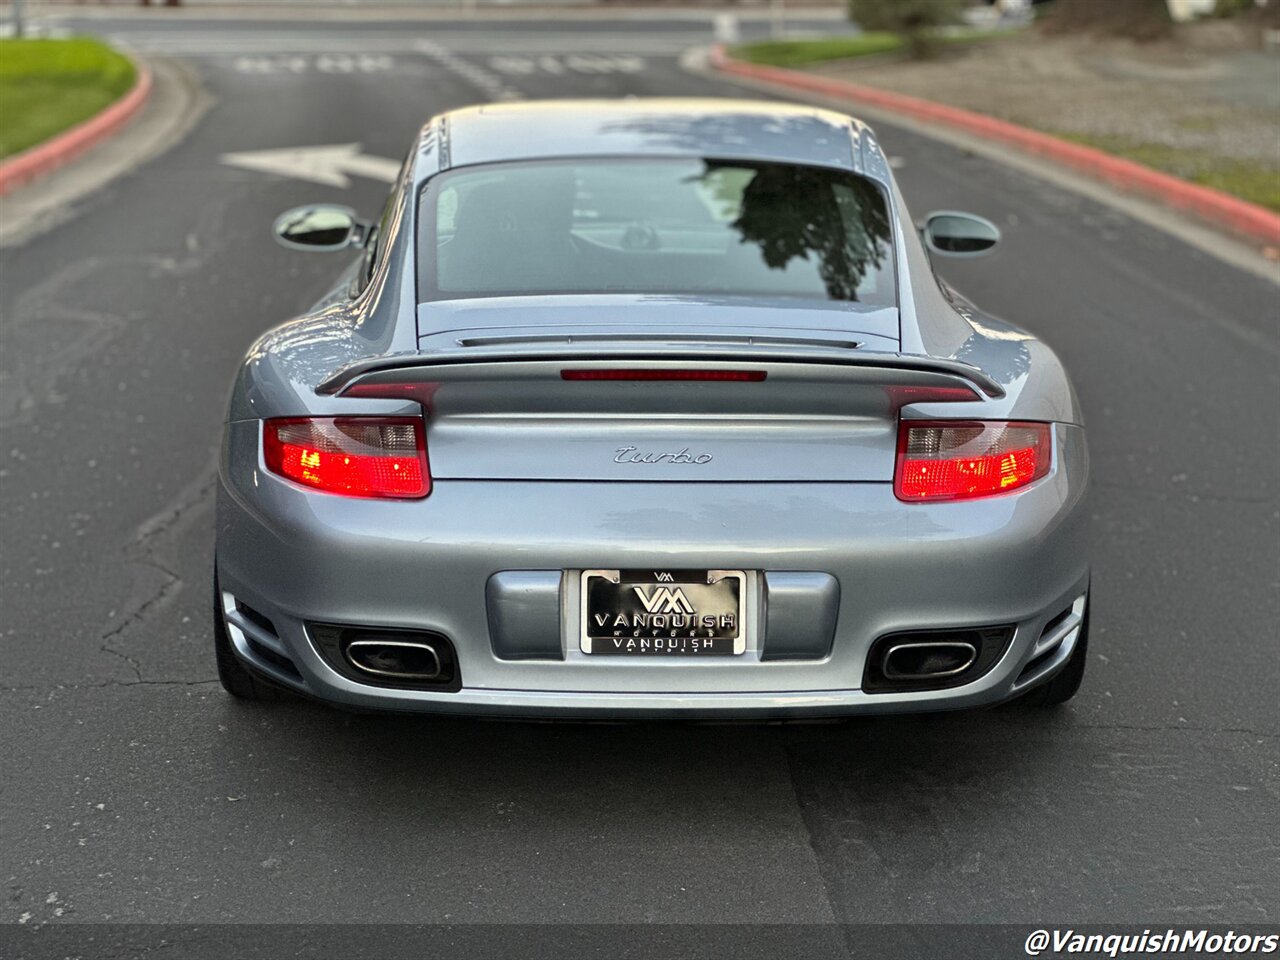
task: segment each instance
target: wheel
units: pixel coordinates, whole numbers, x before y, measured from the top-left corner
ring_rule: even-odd
[[[1049,680],[1032,689],[1015,701],[1018,705],[1033,708],[1046,708],[1064,704],[1074,697],[1081,686],[1087,663],[1088,647],[1088,633],[1091,604],[1086,597],[1085,611],[1076,645],[1071,656],[1061,670]]]
[[[224,690],[238,699],[249,701],[276,701],[282,699],[284,693],[278,688],[257,677],[240,661],[233,648],[220,603],[220,594],[215,571],[213,597],[213,618],[214,650],[219,680]]]

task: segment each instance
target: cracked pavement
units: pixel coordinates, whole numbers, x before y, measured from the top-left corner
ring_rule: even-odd
[[[551,921],[1275,923],[1280,895],[1280,655],[1280,481],[1277,287],[1061,188],[887,124],[879,128],[914,211],[968,207],[997,221],[1009,242],[988,261],[947,263],[944,275],[973,300],[1038,332],[1066,358],[1089,421],[1094,473],[1095,592],[1091,660],[1083,691],[1067,709],[1043,715],[1001,710],[964,715],[787,726],[530,724],[355,716],[300,702],[262,708],[232,702],[214,682],[209,619],[215,461],[227,387],[240,355],[258,333],[309,304],[343,263],[276,248],[267,235],[275,213],[306,201],[331,200],[376,212],[384,187],[362,179],[344,191],[217,165],[226,150],[360,141],[371,156],[398,157],[416,123],[433,111],[474,101],[479,92],[437,60],[396,56],[401,68],[382,75],[243,76],[215,56],[191,60],[217,102],[186,141],[81,204],[63,224],[0,255],[0,494],[3,498],[0,834],[3,922],[400,922]],[[644,72],[602,76],[533,74],[513,79],[527,97],[575,94],[741,95],[742,90],[649,54]],[[767,939],[741,955],[770,956]]]

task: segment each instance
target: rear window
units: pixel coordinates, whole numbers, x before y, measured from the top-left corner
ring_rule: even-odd
[[[419,297],[421,301],[521,295],[602,293],[794,297],[895,306],[892,248],[887,205],[879,186],[854,174],[822,167],[705,159],[595,159],[485,165],[446,172],[429,180],[419,199]]]

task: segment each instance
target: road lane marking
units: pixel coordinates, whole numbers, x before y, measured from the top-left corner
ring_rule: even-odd
[[[264,31],[237,33],[157,33],[121,31],[107,35],[107,42],[141,52],[177,56],[251,56],[346,54],[409,54],[417,52],[419,44],[441,45],[423,37],[422,32],[389,36],[325,33],[310,36],[280,31]],[[455,54],[494,56],[503,55],[534,57],[545,55],[568,56],[587,48],[592,55],[625,56],[675,56],[703,37],[689,34],[641,34],[630,35],[592,34],[589,39],[559,35],[541,37],[449,33],[446,47]]]
[[[23,37],[30,38],[63,39],[72,36],[72,31],[64,27],[42,23],[38,22],[27,22],[24,28]],[[0,38],[13,38],[17,36],[15,24],[11,20],[0,24]]]
[[[491,57],[488,65],[497,72],[509,75],[529,75],[537,72],[538,66],[532,58],[515,56],[506,56],[502,57]]]
[[[734,14],[724,13],[714,15],[713,24],[713,35],[716,43],[733,44],[740,42],[741,36],[738,17]]]
[[[414,45],[417,50],[433,62],[477,87],[492,101],[511,102],[525,99],[524,94],[519,90],[507,84],[501,76],[479,65],[455,55],[451,50],[440,44],[427,40],[420,40]]]
[[[392,72],[395,67],[395,59],[388,55],[326,53],[315,56],[290,55],[266,56],[242,55],[233,60],[233,69],[240,73],[258,75],[291,74],[295,75],[313,71],[326,74],[368,74]]]
[[[220,161],[225,164],[245,169],[342,188],[350,187],[350,176],[357,176],[389,183],[394,182],[400,169],[400,162],[390,159],[362,154],[360,143],[341,144],[251,151],[222,154]]]
[[[605,55],[593,54],[569,54],[562,56],[546,55],[537,57],[512,55],[490,57],[488,61],[489,68],[499,73],[511,76],[527,76],[540,72],[561,75],[568,71],[586,74],[633,74],[643,72],[648,66],[646,58],[635,55]]]

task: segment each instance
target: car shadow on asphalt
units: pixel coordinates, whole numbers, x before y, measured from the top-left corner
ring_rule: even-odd
[[[979,775],[985,782],[1036,776],[1054,761],[1054,742],[1067,740],[1073,727],[1071,708],[1041,711],[1012,706],[944,714],[802,721],[530,721],[350,713],[301,700],[268,706],[239,705],[228,712],[245,735],[243,745],[287,756],[295,768],[317,764],[325,778],[346,780],[351,791],[383,789],[390,782],[398,789],[467,786],[468,792],[483,792],[485,783],[504,797],[521,783],[543,796],[560,784],[624,787],[640,797],[660,793],[664,784],[684,795],[699,788],[722,789],[766,775],[791,779],[803,804],[802,782],[856,786],[855,794],[902,796],[904,789],[927,790],[927,783],[960,785]],[[274,734],[263,738],[263,725]]]
[[[295,822],[301,807],[310,832],[345,855],[399,864],[409,855],[453,878],[493,884],[495,865],[522,862],[492,895],[506,904],[530,904],[530,876],[557,876],[557,895],[612,916],[609,897],[637,889],[638,877],[657,875],[699,886],[702,897],[740,906],[735,919],[765,916],[799,922],[912,923],[925,896],[933,922],[1021,922],[1051,904],[1066,911],[1082,903],[1081,880],[1101,870],[1108,884],[1123,885],[1125,858],[1107,851],[1170,851],[1195,840],[1195,830],[1178,819],[1179,796],[1168,783],[1194,775],[1194,762],[1157,732],[1098,725],[1084,702],[1045,712],[1011,707],[945,714],[847,719],[822,723],[532,722],[348,714],[308,702],[260,706],[226,702],[218,721],[226,729],[200,763],[220,772],[218,782],[254,801],[253,820]],[[1168,892],[1143,888],[1134,901],[1156,909]],[[1203,811],[1216,829],[1231,821],[1226,812]]]

